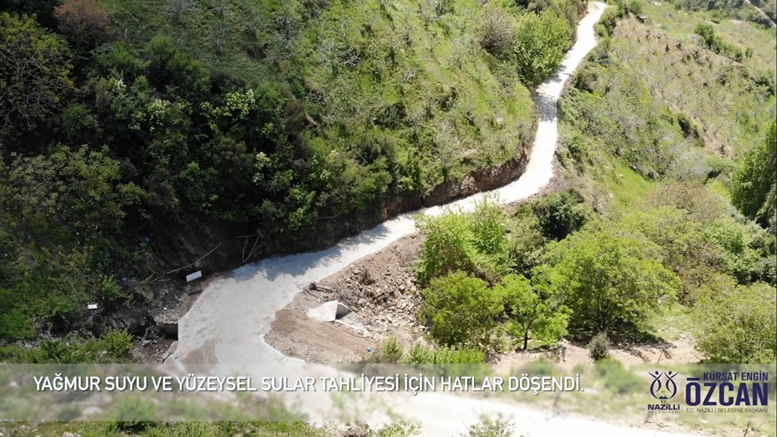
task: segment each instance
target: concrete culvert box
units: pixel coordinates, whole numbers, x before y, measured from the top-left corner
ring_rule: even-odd
[[[325,322],[333,321],[341,318],[350,313],[350,309],[338,301],[333,301],[327,302],[315,308],[312,308],[307,311],[307,316],[315,320]]]

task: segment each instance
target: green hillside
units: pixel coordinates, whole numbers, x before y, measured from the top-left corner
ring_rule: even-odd
[[[443,0],[426,2],[274,1],[115,1],[69,0],[34,3],[3,3],[0,53],[3,57],[0,139],[0,251],[6,261],[0,281],[0,340],[33,339],[42,333],[99,332],[112,311],[127,311],[176,291],[167,274],[210,254],[198,267],[213,272],[276,253],[320,248],[398,212],[449,199],[444,190],[429,197],[434,186],[461,179],[467,172],[511,161],[524,162],[536,121],[530,90],[556,69],[572,41],[578,17],[585,9],[583,2],[566,0],[523,4]],[[88,302],[97,302],[106,312],[83,321]]]

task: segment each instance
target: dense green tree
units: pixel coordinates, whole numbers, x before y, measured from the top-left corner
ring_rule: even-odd
[[[774,266],[775,249],[773,239],[767,237],[767,232],[752,223],[740,223],[729,217],[724,217],[714,221],[702,230],[704,239],[721,251],[722,269],[736,278],[741,284],[747,284],[753,281],[770,281],[774,280],[772,272],[763,269],[762,258],[766,258],[767,265]]]
[[[586,211],[581,197],[575,192],[567,191],[550,194],[545,198],[533,204],[533,209],[539,220],[543,235],[547,238],[559,240],[564,238],[572,232],[580,228],[586,222]]]
[[[81,238],[87,240],[98,234],[120,231],[128,207],[139,202],[144,196],[143,191],[133,183],[122,183],[120,164],[107,155],[107,150],[95,151],[82,147],[74,151],[60,146],[47,155],[40,155],[29,158],[21,158],[14,162],[9,177],[13,193],[9,201],[22,225],[32,226],[49,222],[56,222],[62,227],[82,234]]]
[[[764,141],[747,153],[739,170],[735,175],[730,186],[732,202],[745,216],[758,221],[762,226],[775,226],[777,222],[777,173],[775,169],[777,162],[777,124],[773,121],[768,129]]]
[[[61,0],[39,0],[35,1],[25,0],[6,0],[0,3],[0,11],[4,11],[23,15],[34,16],[41,25],[49,29],[54,29],[56,24],[53,14],[55,7],[61,3]]]
[[[697,334],[697,346],[712,362],[727,363],[775,363],[775,356],[777,352],[777,304],[773,287],[763,283],[758,283],[748,286],[730,286],[724,289],[709,290],[697,300],[694,310]]]
[[[538,268],[537,274],[562,296],[565,302],[573,311],[569,326],[591,332],[597,332],[627,328],[639,327],[654,313],[673,300],[679,285],[676,275],[662,265],[659,247],[639,233],[634,232],[628,233],[620,232],[605,224],[589,226],[559,242],[551,244],[548,249],[548,266]]]
[[[567,335],[567,326],[569,318],[569,310],[564,306],[553,296],[542,296],[529,280],[520,275],[507,275],[493,291],[504,298],[508,320],[508,333],[523,341],[523,350],[528,350],[529,339],[544,343],[554,343]]]
[[[422,233],[426,234],[417,270],[418,277],[422,284],[427,284],[433,277],[439,277],[458,270],[462,270],[482,277],[493,283],[509,271],[508,241],[506,233],[507,221],[503,211],[492,201],[488,199],[477,204],[474,213],[462,214],[454,212],[448,212],[436,217],[425,215],[418,217],[417,225]]]
[[[70,76],[72,66],[69,62],[67,45],[58,38],[41,28],[34,19],[27,16],[16,17],[4,12],[0,16],[0,138],[13,136],[22,131],[30,131],[40,127],[42,123],[58,117],[63,104],[69,97],[74,88],[73,82]]]
[[[433,279],[429,287],[421,291],[424,299],[421,317],[429,322],[429,332],[433,339],[442,345],[476,347],[487,349],[491,347],[491,336],[498,323],[498,318],[504,309],[500,296],[488,287],[488,283],[480,279],[472,277],[461,270],[440,278]]]
[[[515,54],[514,54],[521,80],[529,86],[535,86],[542,82],[557,69],[563,59],[565,51],[571,42],[571,31],[565,19],[552,10],[545,10],[539,14],[529,13],[522,15],[518,22],[514,46]]]
[[[541,263],[546,242],[539,220],[533,212],[528,208],[522,208],[510,223],[510,230],[508,248],[509,256],[512,262],[514,271],[522,274],[529,275],[534,267]]]

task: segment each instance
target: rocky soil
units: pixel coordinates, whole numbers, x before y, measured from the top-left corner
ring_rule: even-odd
[[[414,281],[413,268],[423,237],[419,234],[412,234],[393,243],[388,248],[358,262],[318,283],[309,285],[294,300],[290,305],[277,313],[270,332],[264,339],[271,345],[288,356],[302,358],[310,362],[333,364],[359,361],[369,356],[368,348],[375,350],[385,338],[394,336],[407,345],[417,340],[424,331],[416,326],[415,313],[421,303],[418,288]],[[340,301],[352,311],[341,319],[331,322],[318,322],[309,318],[305,313],[309,309],[333,300]]]

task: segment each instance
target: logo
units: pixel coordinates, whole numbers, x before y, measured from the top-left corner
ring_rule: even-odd
[[[679,374],[679,372],[667,371],[668,372],[655,371],[649,373],[654,379],[650,387],[650,393],[655,399],[665,401],[673,398],[677,393],[677,386],[673,379],[675,377]]]
[[[673,398],[677,393],[677,386],[674,379],[680,372],[668,371],[664,372],[656,370],[647,373],[654,379],[649,388],[651,396],[655,399],[659,401],[658,403],[648,404],[647,408],[649,412],[669,414],[678,414],[680,410],[680,404],[670,404],[669,400]]]

